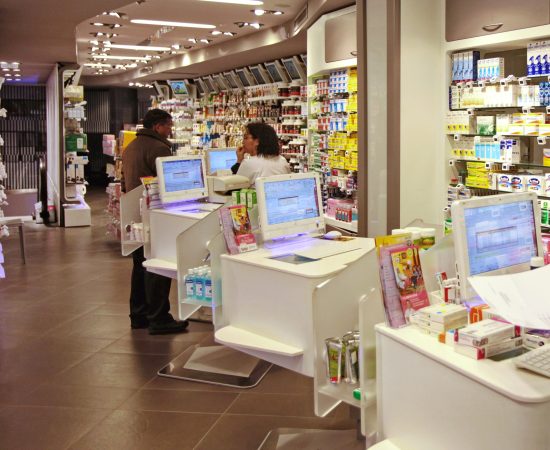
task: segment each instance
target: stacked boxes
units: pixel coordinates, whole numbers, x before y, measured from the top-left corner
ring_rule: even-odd
[[[477,80],[489,80],[493,78],[500,78],[504,77],[504,58],[491,58],[489,59],[484,59],[477,61]]]
[[[537,76],[550,74],[550,43],[547,41],[541,41],[528,44],[527,53],[527,76]]]
[[[461,81],[471,81],[477,79],[478,71],[479,51],[470,51],[468,52],[462,52],[451,55],[452,65],[452,81],[458,82]]]
[[[468,187],[489,189],[492,185],[492,174],[489,169],[487,169],[484,162],[467,162],[467,171],[466,184]]]

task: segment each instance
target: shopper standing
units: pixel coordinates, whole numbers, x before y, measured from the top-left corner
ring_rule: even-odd
[[[256,178],[276,175],[287,174],[291,172],[290,166],[284,157],[280,155],[280,150],[278,138],[276,132],[270,125],[263,123],[251,123],[246,126],[243,138],[243,145],[237,151],[237,163],[231,168],[234,173],[245,176],[249,179],[252,186],[255,184]],[[250,155],[249,159],[245,159],[246,154]]]
[[[130,310],[131,328],[149,328],[149,334],[162,334],[183,332],[189,326],[187,321],[175,321],[170,312],[169,293],[172,279],[146,271],[143,266],[144,258],[143,247],[133,252],[133,267],[131,281]],[[171,115],[165,111],[158,109],[152,109],[146,113],[143,122],[144,128],[138,131],[136,139],[130,143],[124,152],[122,158],[123,163],[122,188],[123,192],[128,192],[141,185],[140,177],[157,176],[155,162],[157,157],[171,156],[171,145],[168,139],[171,133],[173,124]]]

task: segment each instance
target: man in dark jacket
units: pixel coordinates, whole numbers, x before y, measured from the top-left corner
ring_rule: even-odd
[[[150,334],[162,334],[183,332],[188,326],[188,321],[176,321],[169,312],[170,308],[169,297],[171,279],[146,271],[142,265],[145,260],[142,247],[133,252],[133,268],[131,281],[130,310],[131,327],[135,329],[140,328],[148,328]],[[173,125],[171,115],[165,111],[158,109],[152,109],[146,113],[143,122],[144,128],[138,131],[136,139],[130,143],[124,152],[122,157],[123,165],[122,188],[124,192],[128,192],[141,185],[140,177],[157,176],[155,161],[157,157],[171,156],[171,145],[168,140]]]

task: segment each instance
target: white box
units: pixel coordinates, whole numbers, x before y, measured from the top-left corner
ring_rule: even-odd
[[[91,210],[89,206],[85,203],[77,204],[74,205],[70,204],[63,205],[63,210],[65,222],[65,227],[90,226],[91,224]]]

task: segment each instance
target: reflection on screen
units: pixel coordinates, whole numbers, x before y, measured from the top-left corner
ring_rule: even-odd
[[[512,203],[464,209],[466,232],[466,236],[470,269],[470,274],[475,275],[529,262],[531,257],[537,255],[536,224],[534,216],[533,205],[530,200]]]
[[[235,150],[228,150],[226,151],[211,151],[208,153],[209,161],[209,171],[210,175],[215,174],[219,170],[227,170],[231,168],[237,161],[237,156]]]
[[[253,67],[250,69],[255,79],[258,84],[265,84],[265,82],[258,68],[254,67]]]
[[[231,88],[235,89],[238,87],[232,75],[230,74],[224,74],[226,79],[228,83]]]
[[[250,84],[246,76],[243,71],[236,71],[237,74],[243,85],[244,86],[250,86]]]
[[[195,189],[200,189],[204,187],[204,183],[202,173],[202,161],[199,159],[193,159],[191,160],[182,160],[164,161],[162,164],[164,177],[165,189],[166,192],[172,192]]]
[[[319,216],[319,208],[317,200],[316,183],[315,179],[310,178],[306,179],[302,179],[267,182],[264,183],[266,209],[268,225],[272,225],[301,220],[314,218]]]

